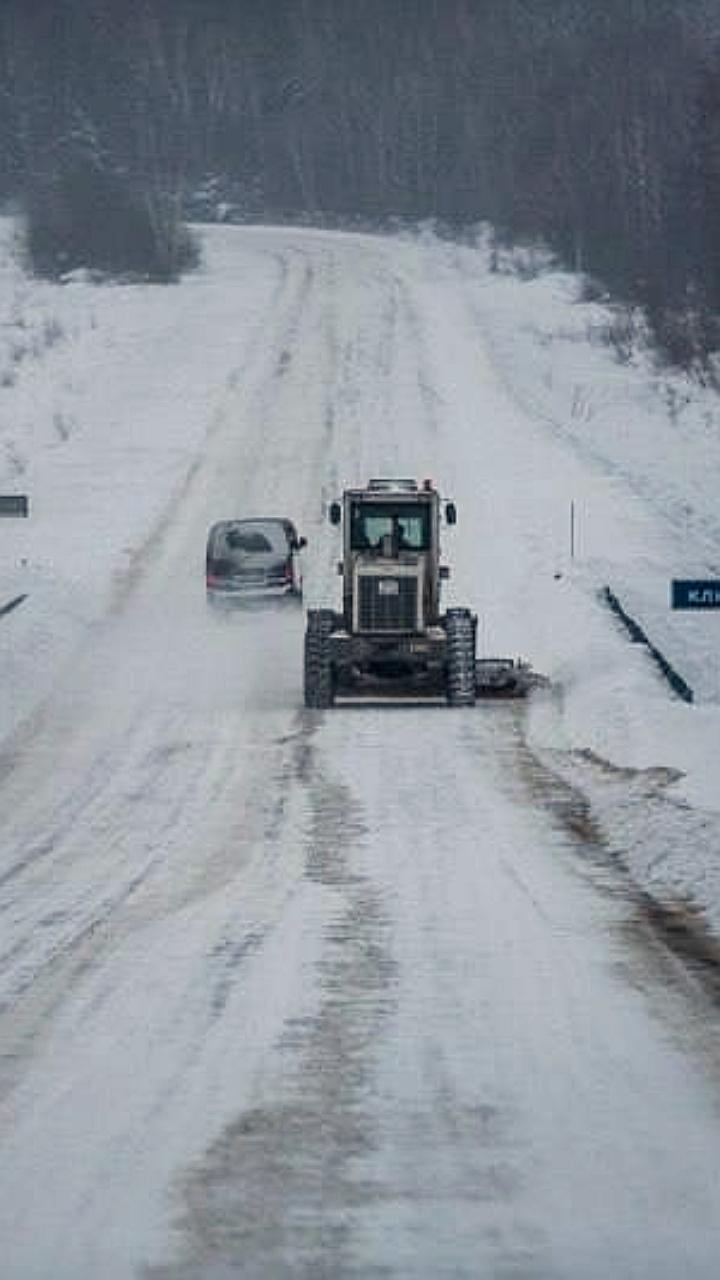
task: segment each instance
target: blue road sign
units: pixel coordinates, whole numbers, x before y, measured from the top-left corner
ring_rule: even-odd
[[[671,604],[673,609],[697,610],[720,609],[720,580],[672,580]]]

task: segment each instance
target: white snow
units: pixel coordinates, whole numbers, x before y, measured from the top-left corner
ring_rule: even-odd
[[[492,269],[488,246],[281,229],[205,228],[203,268],[174,287],[37,283],[21,271],[9,220],[0,224],[0,491],[29,494],[30,518],[0,520],[0,603],[28,597],[0,620],[0,752],[4,789],[1,999],[8,1042],[0,1064],[0,1246],[10,1277],[129,1278],[140,1261],[169,1255],[168,1189],[180,1173],[201,1201],[232,1154],[232,1122],[250,1114],[264,1139],[232,1175],[245,1192],[230,1209],[237,1231],[264,1259],[263,1212],[287,1181],[301,1247],[320,1198],[331,1226],[352,1231],[360,1275],[390,1259],[394,1275],[471,1275],[479,1257],[493,1274],[710,1278],[718,1252],[713,1034],[698,1025],[690,1067],[682,1000],[636,972],[617,938],[631,912],[561,838],[523,793],[522,770],[542,769],[585,793],[610,853],[659,898],[693,903],[720,932],[720,614],[673,614],[668,603],[671,578],[716,576],[720,399],[710,390],[658,369],[640,346],[621,364],[605,339],[613,310],[577,301],[578,281],[549,269],[532,279]],[[302,615],[214,617],[204,609],[204,539],[209,520],[242,512],[292,515],[305,535],[306,604],[335,599],[337,550],[325,506],[345,486],[382,474],[429,476],[459,505],[459,525],[443,537],[452,572],[448,600],[478,611],[481,653],[524,656],[552,682],[516,721],[490,707],[428,723],[425,711],[332,717],[301,721]],[[608,585],[696,692],[692,706],[676,699],[643,648],[632,644],[598,595]],[[275,1149],[267,1114],[293,1110],[292,1142]],[[324,1185],[324,1144],[343,1155],[338,1186]],[[342,1127],[351,1118],[380,1140],[357,1148]],[[290,1274],[279,1266],[248,1263],[250,1277]]]
[[[546,268],[529,280],[506,254],[494,272],[483,235],[474,249],[423,237],[385,243],[423,303],[424,344],[433,387],[406,385],[418,412],[412,434],[398,439],[399,416],[377,391],[373,420],[348,397],[343,427],[354,442],[355,471],[336,481],[358,483],[396,457],[411,475],[429,470],[460,503],[461,523],[452,543],[454,595],[479,610],[481,651],[523,655],[557,684],[563,700],[533,713],[532,732],[537,748],[592,752],[622,769],[671,771],[664,795],[677,809],[712,815],[720,809],[720,613],[670,610],[671,579],[720,577],[716,488],[720,467],[720,398],[714,391],[654,364],[639,327],[621,362],[608,336],[622,326],[611,306],[579,301],[581,281]],[[283,282],[280,249],[292,233],[205,228],[205,266],[173,288],[94,284],[77,278],[59,287],[31,280],[21,268],[12,221],[5,219],[0,260],[0,487],[30,495],[31,518],[0,523],[0,605],[25,592],[28,600],[0,625],[0,732],[4,738],[35,709],[87,632],[107,612],[172,502],[177,502],[249,353],[263,344],[262,315]],[[667,851],[670,881],[720,923],[720,882],[713,840]],[[695,692],[694,706],[674,698],[652,664],[596,602],[606,585]],[[440,450],[428,436],[438,386],[455,419],[457,436]],[[390,342],[413,320],[398,285]],[[295,257],[302,265],[304,243],[323,242],[326,233],[298,234]],[[367,359],[364,334],[345,356],[346,362]],[[355,235],[358,254],[375,242]],[[333,495],[325,478],[317,501]]]

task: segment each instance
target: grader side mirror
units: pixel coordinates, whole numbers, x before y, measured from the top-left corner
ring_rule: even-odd
[[[454,502],[449,502],[446,504],[445,511],[446,521],[448,525],[455,525],[457,521],[457,510]]]
[[[334,525],[338,525],[341,523],[342,513],[341,503],[337,502],[330,503],[329,514],[330,522]]]

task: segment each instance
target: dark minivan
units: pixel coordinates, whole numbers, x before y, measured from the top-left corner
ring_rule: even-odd
[[[218,521],[209,530],[206,558],[206,585],[208,602],[214,605],[227,605],[250,599],[281,597],[302,598],[302,576],[298,553],[306,544],[305,538],[299,537],[292,522],[285,518],[252,518]]]

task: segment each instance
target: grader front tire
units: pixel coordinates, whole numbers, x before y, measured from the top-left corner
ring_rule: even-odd
[[[306,707],[316,709],[326,709],[332,706],[334,701],[334,676],[331,657],[330,636],[334,628],[335,622],[333,610],[309,610],[305,638],[304,663],[304,702]]]

